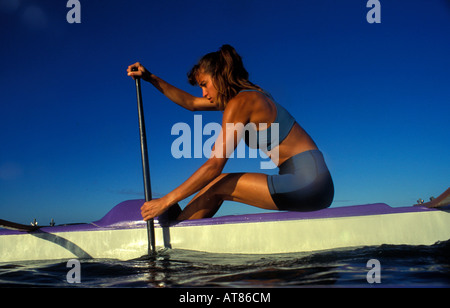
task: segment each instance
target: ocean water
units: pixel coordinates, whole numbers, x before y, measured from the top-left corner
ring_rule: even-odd
[[[82,288],[204,288],[244,288],[344,287],[445,287],[450,287],[450,240],[430,246],[407,246],[385,245],[374,247],[365,247],[308,253],[297,253],[270,255],[247,255],[215,254],[173,249],[161,250],[154,258],[144,257],[134,260],[122,261],[110,259],[80,259],[77,275],[79,283],[69,283],[70,278],[74,278],[75,274],[69,273],[73,268],[67,264],[68,260],[0,263],[0,287],[36,287],[49,288],[53,287]],[[369,260],[376,260],[377,264],[373,265]]]

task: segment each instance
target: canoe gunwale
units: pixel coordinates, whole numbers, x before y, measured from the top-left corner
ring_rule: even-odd
[[[438,208],[430,208],[418,206],[397,207],[395,208],[383,203],[370,204],[329,208],[317,211],[309,212],[291,212],[283,211],[264,213],[237,215],[232,215],[194,220],[178,221],[173,221],[169,223],[160,223],[157,217],[155,220],[155,228],[169,227],[171,228],[182,227],[190,227],[212,225],[249,223],[276,222],[299,220],[322,219],[392,214],[418,212],[441,211],[450,211],[450,207]],[[144,200],[137,199],[122,202],[115,207],[100,220],[89,223],[85,223],[44,227],[34,231],[28,231],[0,230],[0,235],[43,233],[76,232],[85,231],[119,230],[122,229],[136,229],[145,228],[146,224],[140,215],[140,208]]]

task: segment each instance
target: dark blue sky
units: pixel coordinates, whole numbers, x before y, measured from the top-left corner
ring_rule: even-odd
[[[336,191],[334,206],[381,202],[394,206],[411,205],[420,197],[436,196],[449,186],[449,137],[448,121],[450,114],[450,2],[446,0],[381,1],[381,24],[369,24],[366,20],[366,0],[251,1],[247,0],[81,1],[81,24],[68,24],[66,1],[0,0],[0,202],[0,218],[26,223],[36,217],[42,225],[54,218],[56,223],[97,220],[117,203],[129,199],[143,198],[143,190],[134,82],[126,74],[126,67],[138,60],[158,76],[199,97],[202,91],[187,84],[186,74],[199,57],[227,43],[233,45],[242,56],[252,81],[263,87],[290,111],[315,140],[325,155],[334,179]],[[171,144],[177,137],[170,134],[172,126],[178,122],[193,123],[194,114],[173,104],[147,83],[143,87],[153,195],[161,196],[180,184],[203,163],[205,159],[174,159],[171,154]],[[259,172],[259,159],[233,159],[228,162],[225,172],[249,171]],[[220,214],[255,212],[251,207],[226,203]],[[221,121],[221,112],[202,113],[204,123]]]

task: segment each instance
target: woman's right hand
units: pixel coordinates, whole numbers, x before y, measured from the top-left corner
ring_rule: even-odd
[[[129,66],[127,70],[128,76],[132,77],[135,81],[136,78],[140,78],[146,81],[150,81],[150,77],[151,73],[147,70],[146,69],[143,65],[138,62],[135,63]]]

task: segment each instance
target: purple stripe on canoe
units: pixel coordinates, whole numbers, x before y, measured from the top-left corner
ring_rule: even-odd
[[[330,218],[388,214],[415,212],[434,211],[439,209],[431,209],[419,206],[414,206],[393,208],[386,204],[382,203],[371,204],[339,207],[330,208],[312,212],[276,212],[240,215],[234,215],[176,222],[171,222],[170,227],[176,227],[244,223],[297,220]],[[92,231],[112,228],[116,229],[143,228],[146,224],[142,220],[140,212],[140,208],[145,201],[141,199],[124,201],[117,205],[111,210],[101,219],[87,224],[67,225],[51,227],[43,227],[36,232],[47,232],[49,233],[62,232]],[[25,232],[6,230],[0,230],[0,235],[9,234],[24,234]],[[156,227],[160,226],[157,222]]]
[[[337,217],[358,216],[399,213],[431,211],[436,210],[423,207],[416,206],[393,208],[386,204],[382,203],[370,204],[329,208],[317,211],[309,212],[279,212],[277,211],[266,213],[239,215],[232,215],[195,220],[191,220],[172,223],[172,225],[181,226],[203,225],[248,222],[279,221],[286,220],[315,219]],[[142,220],[140,212],[140,208],[145,201],[139,199],[125,201],[119,204],[115,207],[101,219],[92,223],[98,226],[105,227],[119,224],[123,222]]]
[[[212,225],[219,224],[241,223],[245,222],[249,223],[253,222],[276,221],[294,220],[315,219],[337,217],[359,216],[414,212],[418,212],[434,210],[423,207],[409,207],[393,208],[386,204],[382,203],[371,204],[330,208],[312,212],[274,212],[254,214],[238,215],[233,215],[203,219],[174,222],[170,223],[170,226],[178,227],[187,226]],[[140,199],[138,200],[130,200],[122,202],[115,207],[101,219],[92,223],[100,227],[108,227],[114,225],[118,226],[130,222],[143,220],[140,213],[140,208],[145,201]]]
[[[386,204],[382,203],[378,203],[376,204],[372,204],[351,206],[331,208],[310,212],[273,212],[257,214],[235,215],[196,220],[190,220],[171,223],[171,226],[181,227],[186,226],[213,225],[223,224],[242,223],[281,221],[300,220],[317,219],[360,216],[390,214],[399,213],[417,212],[430,211],[431,209],[420,207],[411,207],[393,208]]]

